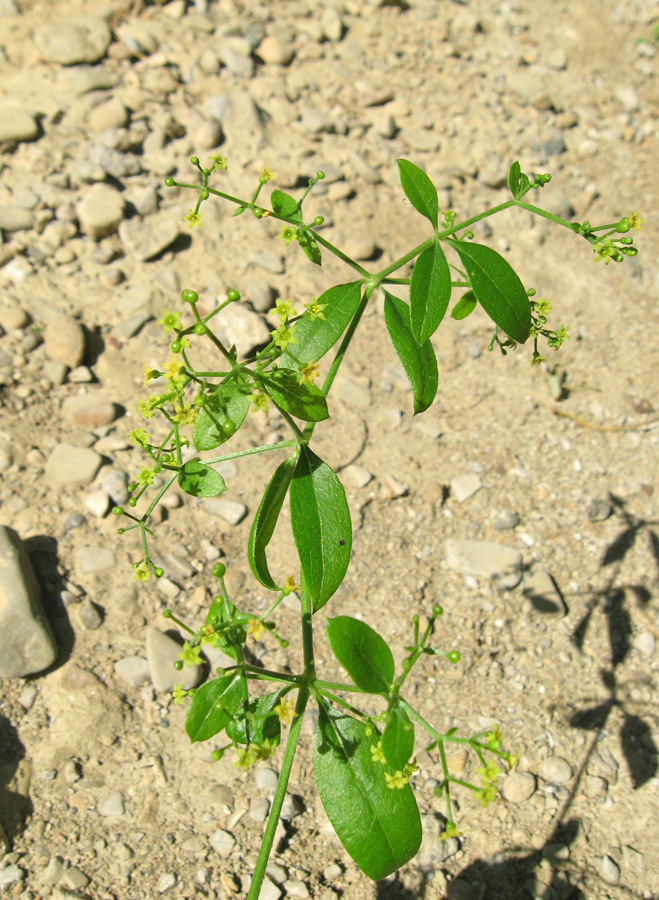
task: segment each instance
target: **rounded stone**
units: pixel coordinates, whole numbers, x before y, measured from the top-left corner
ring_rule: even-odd
[[[114,665],[114,669],[115,673],[123,682],[132,687],[138,687],[150,683],[150,673],[148,661],[145,658],[137,656],[131,656],[118,660]]]
[[[122,194],[112,186],[104,183],[95,183],[88,190],[85,195],[76,205],[76,211],[82,232],[87,235],[96,239],[115,233],[123,219],[125,211],[125,203]]]
[[[30,113],[17,107],[9,106],[0,106],[0,143],[11,141],[21,142],[34,140],[38,137],[40,132],[38,123]]]
[[[506,777],[502,782],[501,788],[503,797],[508,801],[514,803],[521,803],[526,801],[534,794],[536,787],[536,779],[531,773],[514,772]]]
[[[34,215],[31,210],[18,207],[8,206],[0,206],[0,229],[7,232],[14,232],[24,230],[28,230],[34,226],[35,222]]]
[[[45,471],[46,481],[53,487],[59,487],[90,484],[94,480],[102,462],[101,456],[93,450],[88,448],[76,447],[66,443],[60,443],[53,450],[46,464]]]
[[[42,26],[34,32],[34,41],[43,61],[58,63],[62,65],[74,65],[84,63],[94,63],[100,61],[105,55],[112,39],[110,28],[102,19],[89,16],[77,16],[64,21]]]
[[[66,314],[59,314],[46,327],[44,334],[46,356],[53,362],[65,365],[73,369],[81,364],[84,358],[85,350],[85,338],[83,329],[74,318]]]
[[[572,777],[572,768],[568,762],[562,758],[557,756],[550,756],[541,762],[538,768],[538,774],[546,781],[556,784],[564,784],[570,781]]]
[[[95,107],[90,113],[88,117],[88,121],[91,128],[96,131],[102,132],[110,128],[122,128],[126,127],[129,121],[128,111],[121,101],[116,98],[113,98]]]
[[[66,398],[62,406],[62,415],[70,423],[81,428],[92,428],[110,424],[115,419],[116,409],[113,403],[98,393],[92,393]]]
[[[106,817],[118,817],[124,815],[125,811],[124,800],[122,793],[117,791],[110,794],[100,801],[97,808],[99,815]]]
[[[285,66],[291,63],[295,55],[295,49],[276,35],[271,35],[264,38],[259,45],[257,52],[258,56],[267,64],[273,64]]]

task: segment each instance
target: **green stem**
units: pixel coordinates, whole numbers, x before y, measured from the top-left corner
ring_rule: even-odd
[[[343,707],[357,717],[361,718],[365,715],[363,711],[360,710],[341,698],[327,691],[320,689],[314,691],[314,694],[318,700],[319,695]]]
[[[301,611],[304,677],[305,681],[308,685],[315,682],[316,676],[313,642],[312,609],[310,595],[306,589],[301,589]]]
[[[349,692],[353,692],[365,694],[370,692],[363,691],[353,684],[348,684],[318,680],[315,680],[315,686],[322,690],[337,690]]]
[[[550,220],[569,229],[571,231],[573,231],[571,223],[564,219],[548,212],[540,208],[527,203],[521,200],[513,201],[515,206],[525,209],[530,212]]]
[[[267,824],[263,838],[248,895],[247,900],[258,900],[281,812],[302,726],[304,713],[309,697],[309,688],[307,684],[303,684],[299,690],[296,706],[296,716],[293,721],[289,734],[283,759],[278,784],[273,799]]]
[[[317,242],[323,246],[344,262],[349,266],[357,271],[362,277],[367,279],[370,277],[370,273],[356,262],[316,232],[314,230],[312,233]]]
[[[208,465],[218,463],[227,460],[263,452],[271,451],[289,447],[298,447],[298,441],[293,439],[288,439],[277,443],[243,450],[213,458],[204,459],[204,465]]]

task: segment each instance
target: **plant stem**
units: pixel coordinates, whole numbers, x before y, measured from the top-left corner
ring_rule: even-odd
[[[221,456],[207,459],[203,461],[205,465],[218,463],[223,461],[248,455],[290,447],[298,447],[298,440],[289,439],[274,444],[266,445],[254,448],[250,448]]]
[[[304,712],[309,698],[309,688],[307,684],[303,684],[299,690],[296,706],[296,716],[293,721],[289,734],[283,759],[278,784],[273,799],[267,824],[264,834],[248,895],[247,900],[258,900],[272,847],[296,751],[302,724]]]

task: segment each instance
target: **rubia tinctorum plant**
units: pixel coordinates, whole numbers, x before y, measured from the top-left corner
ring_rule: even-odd
[[[212,753],[217,760],[233,746],[241,770],[276,754],[285,724],[288,731],[279,778],[247,900],[258,899],[279,818],[307,704],[313,698],[319,709],[314,751],[315,780],[325,810],[342,843],[361,870],[374,881],[387,876],[416,855],[422,838],[420,817],[410,780],[416,772],[415,747],[437,755],[444,776],[433,792],[446,798],[446,824],[442,837],[458,836],[451,797],[456,784],[474,793],[483,806],[495,799],[501,762],[514,767],[517,758],[503,747],[499,727],[469,736],[437,731],[405,698],[405,684],[418,660],[433,655],[458,664],[460,652],[436,648],[433,633],[442,608],[435,605],[426,621],[412,615],[413,635],[397,675],[394,658],[385,640],[365,622],[344,615],[328,619],[326,634],[331,650],[349,678],[341,684],[323,680],[315,670],[313,615],[326,605],[345,577],[351,554],[351,520],[344,490],[334,470],[310,448],[315,425],[329,418],[327,397],[366,307],[376,291],[383,293],[385,324],[394,349],[411,383],[415,416],[430,407],[438,387],[438,366],[430,339],[447,312],[453,291],[461,291],[449,315],[459,321],[480,305],[495,324],[492,342],[504,352],[533,339],[532,364],[541,364],[540,340],[556,350],[567,337],[567,329],[550,330],[546,324],[551,304],[526,288],[508,262],[490,247],[474,242],[470,226],[512,207],[522,208],[572,231],[589,244],[595,260],[620,261],[637,253],[630,232],[641,230],[638,212],[606,225],[567,221],[527,201],[551,179],[549,174],[526,176],[515,161],[507,174],[511,199],[460,222],[454,211],[439,212],[437,191],[426,173],[408,160],[397,160],[402,188],[409,202],[430,224],[430,237],[379,271],[369,271],[321,236],[322,216],[305,224],[302,203],[324,173],[318,172],[300,198],[273,189],[269,209],[257,202],[263,186],[275,176],[264,168],[250,201],[210,187],[211,177],[227,170],[227,159],[216,153],[207,169],[193,156],[202,184],[181,184],[168,177],[165,185],[197,191],[196,204],[185,219],[191,227],[201,226],[201,206],[213,195],[235,205],[235,213],[280,220],[286,247],[295,242],[312,263],[321,265],[321,248],[337,256],[355,274],[352,280],[328,288],[319,298],[277,300],[273,313],[280,319],[267,347],[240,362],[236,348],[226,346],[213,330],[213,319],[241,297],[235,288],[208,314],[200,315],[196,290],[182,291],[189,315],[166,311],[160,322],[172,339],[171,357],[161,371],[145,367],[146,383],[156,378],[166,389],[141,400],[138,407],[146,420],[158,414],[166,420],[166,430],[157,439],[138,427],[130,435],[149,458],[130,488],[129,510],[116,507],[112,512],[129,520],[121,532],[139,528],[144,556],[133,564],[138,581],[163,575],[149,554],[150,516],[173,483],[194,497],[213,497],[227,490],[224,479],[212,466],[227,460],[286,449],[289,455],[274,470],[252,523],[247,552],[254,578],[275,597],[263,616],[250,613],[226,593],[223,562],[212,568],[220,586],[203,625],[194,631],[165,609],[165,616],[189,634],[176,667],[201,665],[203,646],[213,645],[235,661],[194,691],[175,685],[175,702],[189,701],[185,728],[192,742],[226,738]],[[299,674],[272,671],[251,663],[244,650],[247,640],[273,639],[288,645],[277,633],[273,615],[282,599],[297,590],[300,598],[302,662]],[[271,403],[290,427],[291,439],[202,459],[191,454],[210,451],[234,438],[250,409],[264,410]],[[269,571],[267,550],[287,493],[300,571],[278,582]],[[462,781],[450,773],[446,759],[446,745],[465,744],[478,757],[480,784]],[[215,345],[218,360],[217,371],[199,371],[194,364],[194,341],[201,338]],[[359,707],[363,695],[376,698],[381,712],[370,716]],[[319,360],[334,352],[322,386],[316,384]],[[388,292],[389,285],[409,288],[409,303]],[[139,517],[136,508],[150,486],[156,493]],[[414,259],[411,278],[395,277],[395,273]]]

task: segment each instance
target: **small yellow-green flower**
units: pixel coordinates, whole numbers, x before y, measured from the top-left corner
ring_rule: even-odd
[[[508,766],[508,770],[511,771],[518,765],[519,761],[519,754],[514,754],[509,753],[502,758],[505,760]]]
[[[297,227],[288,225],[283,225],[281,233],[277,236],[284,240],[287,247],[291,242],[299,239],[299,232]]]
[[[234,766],[239,767],[242,771],[247,772],[251,766],[257,762],[258,756],[256,751],[253,746],[251,746],[245,749],[236,748],[238,759],[234,762]]]
[[[496,783],[492,782],[484,785],[480,790],[476,791],[475,795],[479,804],[484,807],[488,806],[492,802],[496,799],[497,791]]]
[[[292,302],[290,299],[285,300],[277,299],[275,308],[269,311],[272,314],[276,314],[279,318],[282,325],[290,315],[297,315],[296,311],[293,309]]]
[[[145,362],[144,369],[144,376],[145,384],[149,385],[150,380],[159,378],[161,374],[158,370],[154,369]]]
[[[129,435],[129,440],[136,444],[142,445],[149,442],[151,436],[143,429],[139,427],[132,430]]]
[[[260,180],[264,183],[275,179],[276,175],[277,174],[269,170],[265,165],[262,169],[260,176]]]
[[[534,352],[533,356],[530,363],[532,365],[538,366],[545,362],[547,359],[537,352]]]
[[[456,824],[452,822],[447,825],[445,829],[440,835],[440,840],[446,840],[452,838],[456,838],[462,836],[462,833],[457,830]]]
[[[312,298],[312,302],[305,304],[305,307],[311,316],[312,320],[318,318],[325,321],[325,317],[323,311],[327,306],[327,304],[320,304],[316,303],[315,298]]]
[[[183,705],[183,698],[187,697],[188,691],[183,689],[183,683],[181,682],[175,684],[172,691],[172,695],[174,699],[175,704],[179,705]]]
[[[301,375],[300,384],[304,384],[306,382],[313,385],[314,380],[320,375],[318,365],[316,362],[310,361],[307,365],[299,368]]]
[[[297,581],[293,575],[286,575],[284,581],[284,585],[283,590],[288,593],[292,593],[301,589],[301,585]]]
[[[198,408],[192,408],[189,402],[185,401],[182,405],[175,405],[176,413],[170,418],[174,421],[181,425],[194,424],[199,412]]]
[[[158,320],[158,324],[162,325],[166,335],[167,335],[174,329],[180,328],[180,320],[181,312],[172,312],[168,310],[165,310],[162,318]]]
[[[188,222],[189,228],[193,228],[195,225],[202,228],[201,218],[201,214],[191,209],[190,208],[188,216],[183,217],[183,221]]]
[[[253,635],[256,641],[260,641],[265,629],[265,627],[261,619],[253,618],[247,623],[246,630],[247,634]]]
[[[642,225],[645,220],[640,217],[640,210],[632,213],[627,217],[629,221],[630,225],[633,230],[638,232],[642,230]]]
[[[148,581],[151,576],[151,572],[145,565],[141,565],[139,568],[135,569],[135,577],[137,581],[144,582]]]
[[[174,356],[164,365],[164,373],[169,381],[172,382],[177,383],[181,381],[181,373],[185,370],[185,365]]]
[[[402,789],[407,786],[409,779],[402,771],[398,770],[392,775],[385,773],[385,777],[388,789]]]
[[[137,405],[137,409],[142,415],[146,419],[153,417],[155,414],[155,410],[162,399],[162,395],[151,395],[140,400]]]
[[[382,741],[380,740],[374,745],[370,746],[370,750],[372,757],[372,761],[377,762],[384,763],[385,759],[384,754],[382,748]]]
[[[184,642],[182,652],[178,655],[178,659],[184,662],[185,666],[192,667],[195,665],[202,665],[203,661],[200,657],[201,649],[200,645],[192,646],[188,642]]]
[[[150,466],[140,466],[140,472],[138,476],[138,482],[143,485],[152,485],[155,477],[154,468]]]
[[[258,393],[250,395],[250,400],[255,410],[260,410],[264,411],[267,410],[270,401],[268,396],[264,392],[260,391]]]
[[[280,721],[289,726],[293,718],[297,717],[297,712],[295,712],[295,704],[290,700],[283,698],[278,705],[274,707],[274,711],[277,715]]]
[[[227,171],[227,159],[220,154],[217,153],[210,157],[210,160],[213,165],[213,169],[217,172],[222,171]]]
[[[496,764],[493,760],[477,770],[478,773],[482,778],[484,786],[495,781],[501,773],[501,769]]]
[[[602,241],[598,242],[593,245],[593,249],[595,254],[594,261],[604,260],[606,266],[611,261],[609,260],[619,252],[608,236]]]
[[[293,336],[297,325],[292,325],[288,328],[284,325],[280,325],[279,327],[271,332],[272,338],[277,347],[284,350],[292,343],[297,343],[297,339]]]

